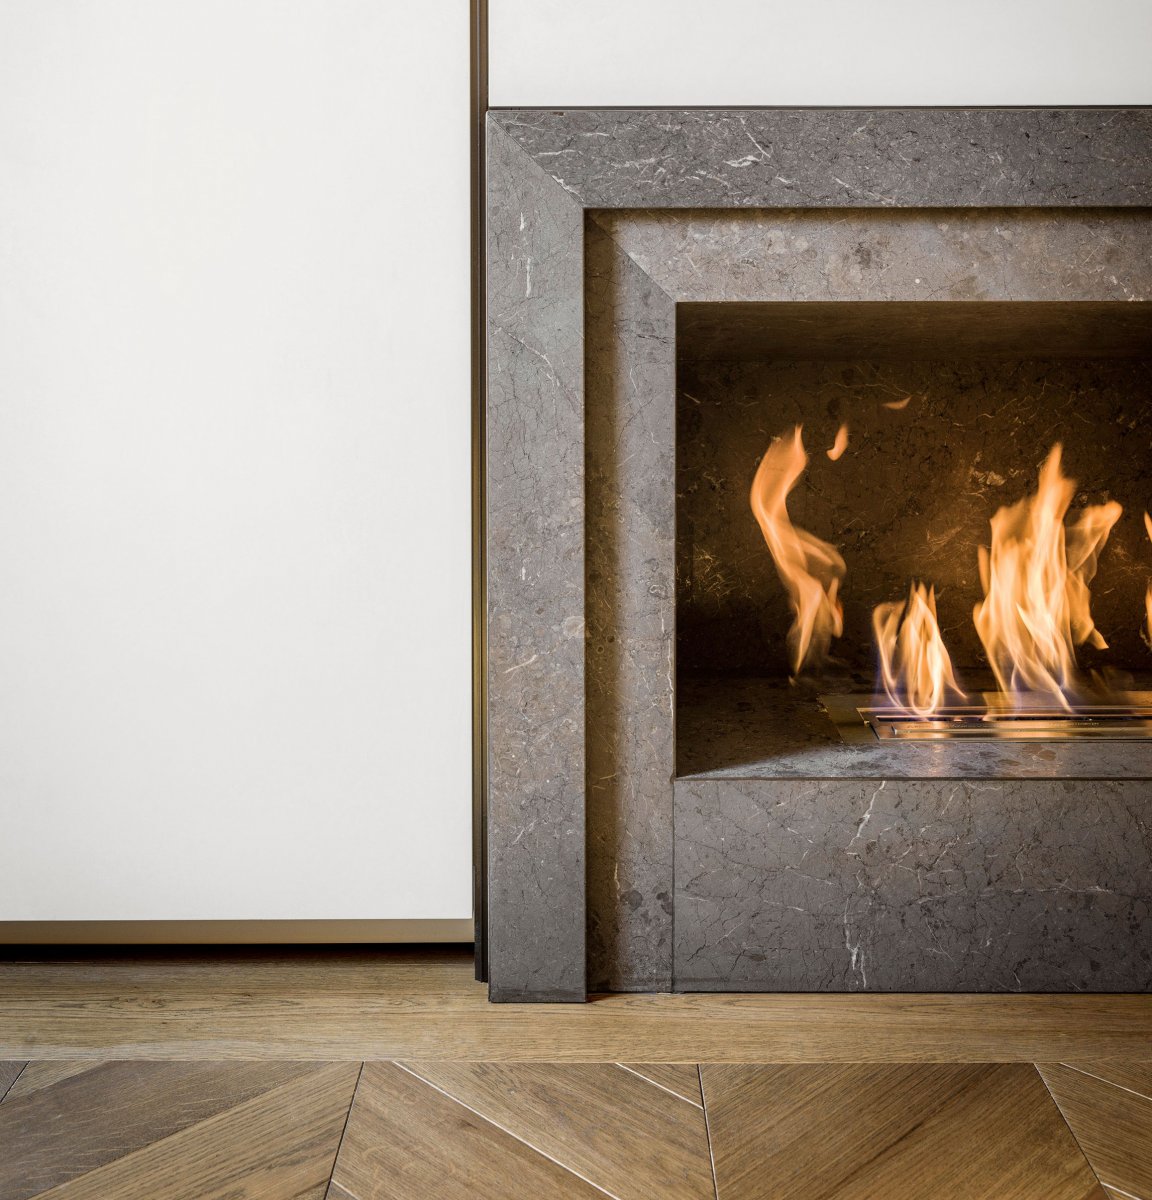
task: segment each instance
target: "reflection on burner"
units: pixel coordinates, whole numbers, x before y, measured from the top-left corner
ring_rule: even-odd
[[[855,695],[828,696],[820,698],[844,741],[856,743],[887,741],[990,740],[1064,742],[1088,740],[1103,741],[1152,740],[1152,693],[1130,693],[1123,703],[1107,705],[1079,705],[1070,710],[1023,699],[1014,703],[998,692],[984,695],[982,704],[942,706],[931,717],[921,717],[891,705],[886,697]]]

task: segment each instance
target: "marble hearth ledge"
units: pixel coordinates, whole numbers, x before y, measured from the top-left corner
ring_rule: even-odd
[[[748,868],[780,883],[755,856],[776,853],[774,829],[725,802],[743,782],[673,783],[674,601],[675,304],[684,302],[806,300],[1136,301],[1152,296],[1152,239],[1142,207],[1152,204],[1152,114],[1147,110],[498,111],[489,115],[487,168],[488,934],[491,997],[496,1000],[581,1000],[588,990],[748,985],[787,977],[787,963],[818,948],[830,957],[824,986],[884,987],[899,974],[859,970],[852,904],[830,883],[812,937],[757,924],[736,950],[722,941],[724,904],[740,922],[791,904],[711,859],[716,845],[747,846],[738,828],[764,830]],[[1069,951],[1074,973],[1010,940],[1004,955],[1041,965],[1022,972],[970,968],[967,987],[1092,986],[1094,977],[1144,987],[1148,973],[1125,952],[1150,933],[1148,910],[1106,903],[1116,871],[1133,867],[1146,784],[1115,784],[1134,793],[1098,807],[1099,852],[1015,877],[1007,867],[1033,839],[1050,844],[1040,792],[1000,791],[1001,819],[974,822],[959,873],[939,875],[940,890],[992,888],[1000,917],[1034,948],[1047,937]],[[831,853],[861,818],[860,786],[757,782],[791,791]],[[926,817],[948,797],[925,784],[886,785],[871,819],[890,801]],[[976,964],[985,930],[978,908],[939,953]],[[1069,894],[1084,913],[1046,927],[1044,914],[1060,908],[1059,864],[1073,865]],[[1114,967],[1102,977],[1072,943],[1105,951],[1111,938]],[[1004,870],[975,871],[985,835],[1006,839],[995,851]],[[781,792],[748,800],[754,809],[793,802]],[[912,913],[876,894],[874,910]],[[935,977],[966,987],[964,970]],[[1038,784],[1048,796],[1079,784]],[[779,848],[781,869],[802,852]],[[985,794],[967,783],[956,797]]]
[[[1073,742],[1069,743],[973,741],[845,743],[819,700],[822,693],[858,694],[870,690],[856,681],[828,680],[825,687],[794,686],[779,678],[717,678],[681,680],[677,694],[676,744],[678,780],[729,779],[830,780],[1007,780],[1012,779],[1147,780],[1149,820],[1152,824],[1152,742]]]

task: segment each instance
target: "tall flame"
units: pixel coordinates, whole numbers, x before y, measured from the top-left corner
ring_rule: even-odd
[[[879,651],[882,680],[889,699],[902,710],[923,718],[930,716],[942,705],[950,692],[963,699],[964,694],[957,683],[950,658],[938,626],[934,588],[913,582],[907,600],[880,604],[873,611],[873,626]]]
[[[774,439],[760,462],[751,489],[751,506],[787,592],[794,619],[787,638],[793,677],[805,667],[818,665],[825,657],[832,638],[843,632],[843,611],[837,594],[846,570],[844,559],[834,547],[791,523],[785,501],[809,463],[802,443],[802,427],[798,425],[790,436]]]
[[[1152,582],[1150,582],[1146,594],[1146,636],[1149,646],[1152,647]],[[1152,539],[1152,516],[1145,512],[1144,517],[1145,527],[1150,539]]]
[[[991,520],[991,548],[980,547],[980,572],[985,598],[973,611],[976,628],[1002,691],[1036,693],[1069,708],[1068,693],[1074,689],[1076,666],[1075,647],[1087,643],[1103,650],[1107,644],[1091,618],[1089,586],[1095,574],[1098,556],[1123,508],[1116,502],[1086,508],[1074,525],[1066,529],[1063,521],[1075,491],[1075,482],[1061,473],[1062,447],[1056,443],[1042,467],[1036,493],[1011,506],[1002,507]]]

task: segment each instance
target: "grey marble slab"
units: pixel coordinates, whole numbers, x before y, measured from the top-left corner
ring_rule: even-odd
[[[586,647],[589,987],[597,991],[668,990],[671,984],[672,891],[672,810],[675,594],[666,569],[675,556],[675,498],[667,483],[675,474],[675,308],[669,298],[592,219],[587,224],[586,271],[587,642]]]
[[[1152,786],[1145,782],[1095,781],[809,782],[710,780],[676,783],[676,919],[675,988],[679,990],[852,991],[1146,991],[1152,989]]]
[[[867,211],[790,210],[605,213],[597,218],[622,244],[626,253],[677,303],[732,303],[806,300],[820,302],[1147,301],[1152,295],[1152,226],[1145,212],[1128,210],[968,209],[943,212],[930,209]]]
[[[487,396],[488,700],[488,948],[492,999],[579,1000],[585,996],[585,835],[584,694],[583,210],[553,185],[495,128],[488,142],[488,202],[506,219],[489,221],[487,258],[488,392]]]
[[[587,207],[946,207],[1017,205],[1064,207],[1089,205],[1136,206],[1152,204],[1152,109],[920,109],[610,110],[513,110],[490,114],[561,187]]]

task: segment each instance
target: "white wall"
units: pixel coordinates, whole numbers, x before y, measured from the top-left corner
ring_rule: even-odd
[[[619,106],[725,106],[1136,105],[1152,103],[1152,1],[1144,0],[767,0],[490,0],[490,101],[494,107]]]
[[[466,917],[470,912],[467,0],[402,5],[375,0],[0,0],[0,920]],[[811,1],[804,5],[742,0],[490,0],[491,100],[495,106],[615,105],[1132,104],[1152,102],[1152,5],[1145,0]]]
[[[468,25],[466,0],[407,5],[359,0],[5,0],[0,3],[0,920],[467,917],[471,913],[469,712]]]

